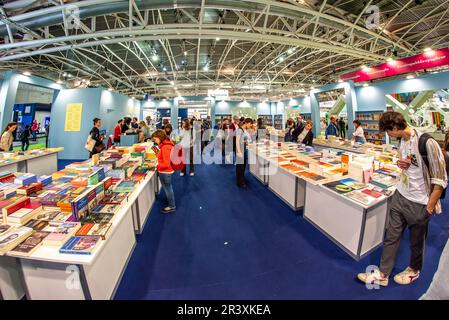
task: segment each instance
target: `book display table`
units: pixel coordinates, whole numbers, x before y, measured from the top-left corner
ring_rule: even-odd
[[[134,191],[129,196],[128,200],[113,217],[111,229],[106,240],[102,241],[91,255],[61,254],[58,247],[42,246],[28,257],[16,256],[12,253],[0,257],[0,288],[4,299],[14,299],[21,298],[20,289],[24,291],[28,299],[56,299],[60,300],[83,299],[112,299],[119,284],[124,271],[133,252],[136,242],[136,234],[142,231],[146,222],[155,199],[154,189],[156,172],[149,172]],[[16,270],[16,275],[6,272],[6,270],[12,271]]]
[[[248,151],[249,165],[249,169],[250,173],[254,175],[259,181],[265,185],[267,185],[269,180],[268,171],[269,166],[269,162],[265,159],[261,157],[257,154],[257,150],[254,148],[250,148]]]
[[[308,221],[357,261],[361,259],[376,249],[382,244],[388,211],[389,199],[385,198],[368,206],[363,205],[331,190],[321,185],[314,185],[308,181],[305,201],[304,218]]]
[[[39,154],[33,154],[20,156],[20,159],[15,160],[11,160],[11,162],[5,163],[0,163],[0,171],[17,172],[25,172],[32,173],[36,175],[49,175],[57,170],[58,168],[57,164],[58,160],[58,151],[49,151]]]
[[[253,174],[259,181],[268,186],[269,189],[294,210],[299,210],[304,206],[305,200],[305,189],[306,185],[304,180],[292,174],[286,170],[278,166],[276,162],[263,155],[259,154],[256,147],[248,148],[249,167],[251,174]]]
[[[252,145],[249,149],[250,163],[250,172],[263,183],[265,182],[269,189],[290,206],[294,210],[303,209],[303,217],[335,243],[355,260],[359,260],[378,248],[382,244],[386,223],[390,197],[380,195],[378,199],[372,199],[368,202],[357,201],[330,188],[325,184],[339,182],[343,177],[333,178],[328,177],[323,180],[314,181],[293,170],[289,171],[290,166],[276,161],[276,153],[270,152],[268,153],[256,145]],[[294,155],[296,151],[292,150],[288,152]],[[281,159],[286,156],[280,155]],[[356,189],[348,188],[352,191]]]

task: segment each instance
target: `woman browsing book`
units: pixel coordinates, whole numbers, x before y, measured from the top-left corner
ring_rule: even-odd
[[[157,170],[159,173],[160,180],[168,201],[168,205],[164,208],[162,210],[163,213],[167,213],[172,212],[176,210],[175,199],[172,183],[172,178],[174,171],[171,164],[171,156],[174,145],[164,130],[159,129],[152,134],[152,141],[158,145],[157,156],[158,161]]]

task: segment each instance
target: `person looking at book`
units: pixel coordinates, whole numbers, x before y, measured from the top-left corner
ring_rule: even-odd
[[[150,128],[147,125],[145,121],[140,121],[139,124],[139,143],[145,142],[146,140],[151,138]]]
[[[131,118],[127,117],[125,117],[123,121],[121,129],[121,133],[124,134],[128,132],[131,128]]]
[[[291,118],[289,118],[286,123],[285,135],[284,140],[286,142],[292,142],[293,140],[293,136],[292,134],[295,128],[294,120]]]
[[[164,208],[162,210],[163,213],[167,213],[175,211],[176,209],[174,192],[172,184],[172,178],[174,171],[171,164],[171,156],[174,145],[167,135],[165,130],[160,129],[155,131],[152,135],[152,140],[157,144],[159,149],[157,153],[158,164],[157,165],[157,170],[159,173],[160,180],[167,199],[168,205]]]
[[[30,125],[27,124],[21,133],[20,136],[21,144],[22,142],[21,150],[24,151],[28,150],[29,146],[29,138],[31,134],[30,129]]]
[[[256,141],[259,141],[259,139],[264,139],[262,138],[266,137],[266,126],[264,125],[263,118],[258,118],[257,120],[256,137]]]
[[[344,117],[340,117],[339,121],[338,122],[338,126],[340,131],[339,134],[340,132],[340,137],[344,139],[345,139],[346,135],[346,124],[343,118]]]
[[[325,137],[327,140],[329,135],[338,136],[338,133],[337,120],[336,116],[332,115],[330,119],[330,122],[326,129],[325,133]]]
[[[408,126],[402,114],[398,112],[389,111],[383,114],[379,121],[379,128],[381,132],[386,132],[392,138],[400,139],[399,153],[401,159],[396,163],[402,171],[400,181],[395,192],[392,197],[387,219],[388,223],[383,244],[383,251],[379,269],[371,273],[359,273],[358,279],[366,283],[375,283],[386,287],[393,269],[403,233],[408,226],[409,231],[411,256],[410,265],[403,271],[393,278],[396,283],[404,285],[409,284],[419,278],[423,263],[424,251],[429,222],[434,212],[441,213],[440,197],[447,186],[446,162],[440,147],[436,140],[423,135],[418,131]],[[420,153],[426,151],[425,157]]]
[[[119,119],[115,127],[114,128],[114,132],[113,139],[114,143],[120,143],[120,139],[123,122],[123,119]]]
[[[0,151],[6,151],[6,152],[11,150],[14,139],[13,133],[16,129],[17,127],[17,123],[15,122],[10,122],[2,133],[0,143]]]
[[[138,119],[137,117],[133,117],[132,119],[131,126],[133,129],[137,129],[139,128],[139,124]]]
[[[100,134],[99,128],[101,127],[101,119],[97,118],[93,119],[94,126],[90,132],[90,136],[95,142],[95,144],[90,154],[89,158],[92,158],[92,156],[101,152],[105,147],[105,145],[103,141],[104,137],[104,136]]]
[[[314,137],[312,129],[313,127],[313,123],[311,120],[307,120],[305,125],[300,132],[296,139],[297,143],[303,144],[307,146],[312,146],[313,144],[313,139]]]
[[[353,122],[354,126],[356,129],[352,136],[352,140],[356,142],[357,143],[363,144],[366,143],[366,140],[363,128],[361,122],[358,120],[354,120]]]
[[[250,129],[254,121],[250,118],[246,118],[245,120],[237,130],[236,137],[236,170],[237,186],[243,188],[247,188],[247,183],[245,177],[245,169],[248,161],[247,146],[250,141],[250,136],[248,133],[249,127]]]

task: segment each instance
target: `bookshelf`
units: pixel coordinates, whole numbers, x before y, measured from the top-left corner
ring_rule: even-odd
[[[355,112],[355,119],[360,121],[364,130],[366,140],[371,143],[379,145],[387,143],[386,135],[379,132],[379,125],[378,123],[381,116],[385,111],[371,111]]]
[[[274,115],[274,128],[277,130],[282,130],[283,128],[283,115]]]
[[[263,122],[264,125],[267,126],[273,126],[273,116],[271,115],[258,115],[258,118],[262,118]]]

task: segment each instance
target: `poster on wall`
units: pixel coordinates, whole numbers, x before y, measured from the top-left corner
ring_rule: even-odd
[[[65,127],[65,131],[80,131],[81,127],[82,111],[82,103],[74,103],[72,104],[67,104],[66,112]]]

